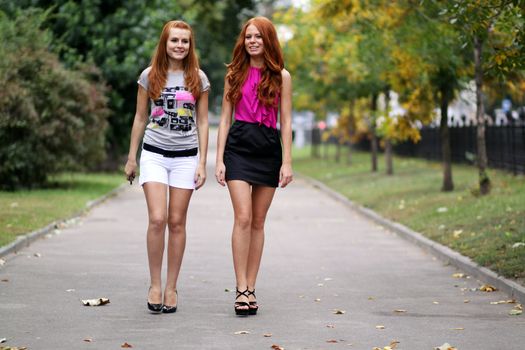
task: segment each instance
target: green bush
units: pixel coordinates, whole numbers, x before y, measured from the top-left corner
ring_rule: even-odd
[[[85,65],[77,67],[77,70],[68,70],[63,67],[55,54],[49,51],[50,37],[48,33],[39,29],[45,17],[45,12],[25,10],[18,13],[14,18],[8,19],[4,13],[0,12],[0,36],[3,40],[0,49],[0,87],[0,139],[2,143],[0,150],[0,189],[33,188],[44,184],[48,175],[67,170],[86,170],[94,167],[105,158],[105,135],[109,112],[105,95],[106,87],[95,68]]]

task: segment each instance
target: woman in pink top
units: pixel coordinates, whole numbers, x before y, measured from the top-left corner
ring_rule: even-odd
[[[292,83],[290,74],[284,67],[283,55],[278,40],[276,31],[271,21],[264,17],[256,17],[246,21],[234,47],[232,61],[227,67],[217,148],[216,175],[217,181],[223,186],[228,185],[234,211],[234,224],[232,238],[232,246],[237,292],[234,307],[236,315],[256,315],[258,308],[255,293],[255,286],[264,244],[264,223],[277,186],[284,187],[293,180],[291,150],[292,137],[291,120]],[[280,126],[282,145],[277,128],[277,114],[280,115]],[[235,110],[235,122],[231,125],[232,114]]]

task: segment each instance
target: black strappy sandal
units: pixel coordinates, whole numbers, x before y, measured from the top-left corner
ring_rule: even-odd
[[[249,307],[249,303],[247,302],[242,301],[242,302],[235,301],[234,306],[235,314],[238,316],[245,316],[249,315],[250,310]],[[236,290],[237,295],[235,299],[236,301],[239,297],[244,296],[248,299],[248,289],[245,289],[247,290],[241,292],[237,287]]]
[[[257,303],[257,301],[252,301],[250,302],[249,303],[249,315],[256,315],[259,307]],[[255,289],[254,289],[251,291],[248,290],[248,296],[252,294],[254,298],[256,298],[255,291]]]

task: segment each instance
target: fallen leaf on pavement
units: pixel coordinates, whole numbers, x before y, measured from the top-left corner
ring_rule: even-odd
[[[243,330],[241,331],[237,331],[233,333],[237,335],[246,334],[250,334],[250,332],[248,331]]]
[[[134,347],[130,344],[126,342],[124,342],[121,346],[121,348],[131,348]]]
[[[405,313],[408,311],[404,309],[396,309],[392,312],[399,313]]]
[[[317,298],[313,301],[318,302],[322,301],[321,300],[320,298]]]
[[[457,278],[464,278],[467,276],[463,273],[454,273],[452,276],[452,277]]]
[[[39,258],[43,255],[40,253],[34,253],[33,256]]]
[[[2,282],[9,282],[9,279],[5,278],[6,279],[1,279]]]
[[[7,341],[7,338],[1,338],[0,341],[0,343],[3,343]]]
[[[464,330],[464,327],[455,327],[457,328],[452,328],[452,330]]]
[[[67,289],[66,292],[73,292],[76,290],[74,289]]]
[[[482,285],[479,289],[481,291],[488,292],[492,292],[497,291],[497,288],[493,286],[488,284],[486,284]]]
[[[516,316],[520,315],[522,314],[522,310],[521,309],[517,309],[515,308],[509,311],[509,315]]]
[[[329,339],[331,340],[327,340],[326,343],[338,343],[338,341],[334,339]]]
[[[265,337],[272,337],[272,333],[266,333],[262,335]]]
[[[335,328],[335,325],[331,324],[326,325],[327,328]]]
[[[92,342],[93,341],[92,338],[86,338],[82,340],[85,342]]]
[[[470,301],[469,299],[466,299],[462,302],[467,303],[471,302]]]
[[[270,347],[275,350],[285,350],[284,348],[278,345],[274,344]]]
[[[367,300],[375,300],[375,298],[371,296],[367,298],[369,299]]]
[[[334,309],[333,313],[336,314],[345,314],[346,311],[344,310]]]
[[[378,325],[374,328],[379,329],[385,329],[385,326],[383,325]]]
[[[437,301],[433,301],[433,305],[434,304],[438,305],[440,303]]]
[[[27,350],[27,347],[9,347],[11,346],[6,347],[0,346],[0,350]]]
[[[82,300],[82,302],[84,305],[85,306],[99,306],[104,305],[110,303],[110,300],[107,298],[97,298],[99,299],[94,299]]]
[[[434,350],[458,350],[458,349],[454,347],[447,343],[444,343],[444,344],[438,347],[434,348]]]

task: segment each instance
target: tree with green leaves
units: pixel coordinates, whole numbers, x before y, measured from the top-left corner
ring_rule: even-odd
[[[503,79],[514,71],[525,68],[525,37],[523,33],[525,29],[525,0],[489,0],[485,1],[469,0],[448,0],[441,14],[458,32],[463,42],[463,46],[471,49],[474,66],[474,77],[476,88],[477,151],[477,164],[479,171],[479,193],[483,195],[489,193],[491,188],[491,182],[487,172],[487,154],[485,136],[484,80],[491,76],[497,76]]]

